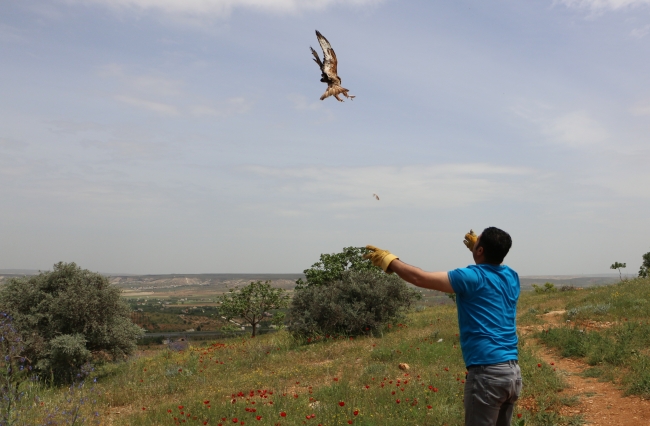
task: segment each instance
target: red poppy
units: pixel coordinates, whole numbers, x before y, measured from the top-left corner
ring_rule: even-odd
[[[285,413],[284,411],[280,413],[281,418],[282,417],[286,417],[286,411]]]
[[[353,413],[354,416],[357,416],[359,414],[359,410],[355,410]]]
[[[430,405],[427,406],[428,409],[432,409],[433,407]]]
[[[345,402],[341,401],[337,404],[339,404],[339,406],[343,407],[345,404]]]
[[[521,412],[520,414],[519,412],[517,415],[517,418],[521,418],[522,416]]]
[[[400,399],[397,399],[396,402],[398,404],[401,402]]]
[[[256,420],[258,420],[258,421],[262,419],[262,416],[258,415],[257,417],[256,415]]]

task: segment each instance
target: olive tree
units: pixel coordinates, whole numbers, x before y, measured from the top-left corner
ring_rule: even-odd
[[[229,320],[233,318],[241,318],[251,324],[252,328],[252,337],[256,335],[257,326],[264,318],[267,313],[272,310],[285,309],[288,305],[288,297],[283,289],[277,288],[273,288],[270,281],[255,281],[240,289],[231,289],[230,292],[220,297],[220,313]]]
[[[130,321],[130,307],[120,296],[121,290],[111,285],[107,277],[81,268],[74,263],[60,263],[54,265],[53,270],[29,277],[12,278],[0,291],[0,310],[12,315],[16,329],[21,333],[24,346],[24,353],[38,372],[56,382],[66,382],[80,371],[82,365],[96,358],[121,358],[134,352],[136,348],[136,340],[144,331]]]
[[[304,271],[305,280],[298,280],[289,312],[290,320],[289,330],[295,335],[308,337],[317,335],[334,334],[357,335],[373,332],[382,329],[387,323],[399,321],[415,300],[421,297],[420,293],[408,287],[405,282],[395,275],[386,274],[379,268],[372,265],[371,261],[363,258],[368,250],[362,247],[345,247],[341,253],[321,254],[320,260]]]
[[[346,247],[339,253],[325,254],[321,254],[319,261],[313,264],[310,268],[303,271],[305,275],[305,280],[299,279],[296,281],[297,289],[319,285],[324,285],[342,279],[344,271],[365,271],[379,276],[384,272],[379,268],[374,266],[371,261],[362,257],[369,251],[364,247]]]

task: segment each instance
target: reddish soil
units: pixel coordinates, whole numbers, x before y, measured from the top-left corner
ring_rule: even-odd
[[[650,401],[633,396],[623,396],[623,392],[610,382],[601,382],[593,378],[584,378],[579,375],[589,366],[581,361],[559,357],[555,352],[541,346],[538,355],[547,363],[554,363],[556,368],[564,377],[569,387],[562,392],[569,396],[579,396],[579,405],[565,408],[564,414],[582,414],[588,425],[627,426],[625,425],[650,425]]]
[[[558,372],[563,375],[569,386],[561,392],[568,397],[577,396],[579,402],[574,406],[564,408],[562,414],[567,415],[574,415],[581,414],[588,425],[625,426],[650,425],[650,400],[646,400],[633,396],[623,396],[623,392],[611,382],[601,382],[594,378],[581,377],[581,373],[590,367],[580,360],[561,358],[556,351],[535,342],[537,346],[537,355],[549,364],[553,363]],[[554,311],[541,316],[548,323],[540,326],[522,327],[521,331],[523,335],[557,325],[561,322],[563,311]],[[593,329],[610,327],[612,323],[596,323],[592,321],[583,325]]]

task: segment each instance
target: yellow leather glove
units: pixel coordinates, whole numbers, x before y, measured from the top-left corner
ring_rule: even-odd
[[[478,237],[474,232],[473,230],[469,230],[471,231],[465,235],[465,239],[463,242],[468,248],[471,251],[473,251],[473,248],[477,241]]]
[[[387,271],[388,267],[393,260],[398,259],[398,257],[386,250],[383,250],[371,245],[367,245],[366,248],[371,251],[363,256],[366,259],[370,259],[373,265],[380,267],[386,272],[390,274],[393,271]]]

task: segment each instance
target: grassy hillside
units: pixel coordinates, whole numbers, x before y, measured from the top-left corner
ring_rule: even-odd
[[[591,377],[596,377],[613,382],[623,388],[626,393],[639,395],[645,398],[650,398],[650,316],[650,279],[633,279],[609,286],[579,290],[540,294],[531,293],[522,299],[519,304],[520,324],[524,325],[535,326],[539,329],[535,335],[545,344],[558,349],[562,356],[580,358],[593,367],[586,372]],[[546,319],[544,313],[554,312],[558,314]]]
[[[465,371],[458,342],[455,305],[438,305],[419,309],[410,314],[405,324],[393,324],[383,335],[351,339],[344,336],[331,336],[311,342],[296,341],[285,332],[209,343],[152,350],[121,363],[106,365],[94,371],[84,385],[65,389],[46,389],[35,383],[28,383],[19,408],[22,424],[71,424],[72,420],[105,425],[161,425],[168,424],[221,425],[248,424],[271,425],[443,425],[461,425],[463,420],[462,397]],[[617,383],[629,393],[650,396],[650,280],[637,279],[614,285],[578,290],[522,294],[519,306],[519,325],[521,329],[520,360],[524,377],[524,390],[516,411],[516,424],[540,425],[553,424],[577,425],[582,423],[582,418],[561,416],[567,406],[575,405],[577,401],[562,396],[563,382],[554,370],[535,356],[535,347],[541,343],[557,348],[564,356],[580,357],[594,367],[587,374]],[[407,363],[411,368],[401,371],[399,363]]]

